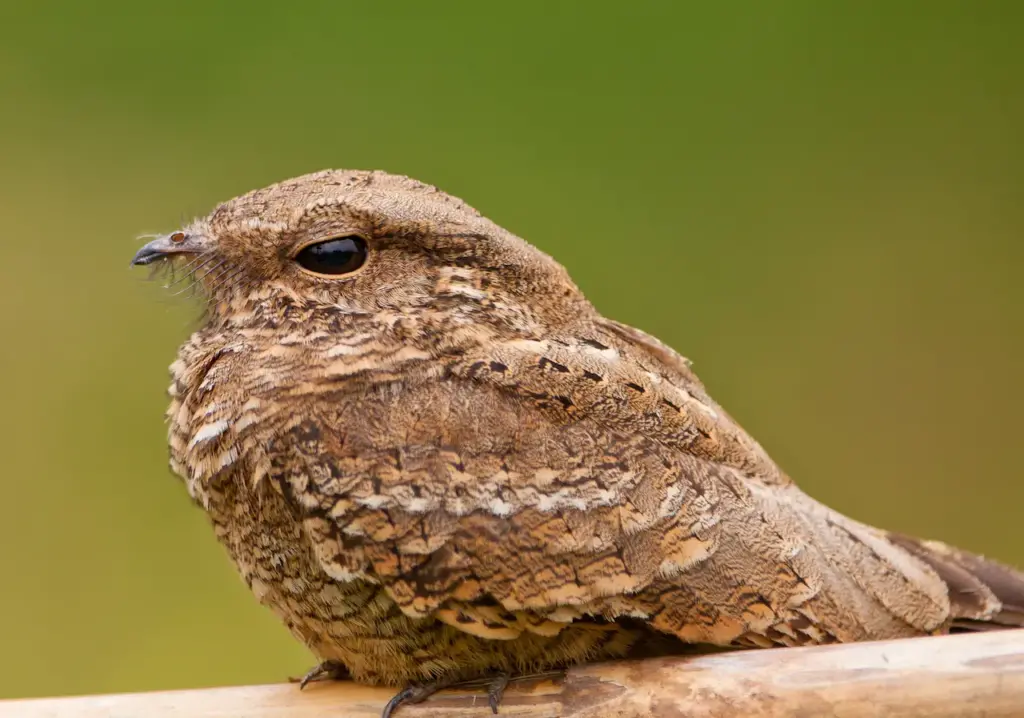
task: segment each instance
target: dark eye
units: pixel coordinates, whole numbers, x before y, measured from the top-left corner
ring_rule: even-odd
[[[296,255],[295,260],[306,270],[320,274],[329,275],[341,275],[353,272],[361,267],[365,261],[367,254],[366,242],[358,236],[348,236],[327,240],[306,246]]]

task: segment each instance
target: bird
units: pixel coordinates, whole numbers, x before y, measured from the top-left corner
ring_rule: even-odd
[[[803,491],[708,393],[688,360],[657,338],[599,314],[558,262],[462,201],[424,182],[379,171],[327,170],[283,181],[219,204],[209,215],[144,244],[131,263],[172,268],[205,299],[204,318],[170,367],[169,462],[253,593],[320,662],[302,681],[336,678],[400,687],[384,714],[460,681],[484,680],[495,712],[508,677],[564,668],[581,662],[683,653],[694,646],[768,649],[1024,626],[1024,575],[1007,566],[953,547],[868,526],[825,506]]]

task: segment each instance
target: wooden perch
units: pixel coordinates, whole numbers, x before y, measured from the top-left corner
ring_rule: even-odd
[[[512,682],[500,708],[501,715],[531,718],[577,716],[592,718],[635,718],[661,716],[761,718],[798,716],[807,718],[914,717],[1024,717],[1024,629],[963,635],[805,648],[742,651],[694,657],[585,665],[569,670],[564,679]],[[169,718],[242,716],[260,718],[376,718],[394,690],[338,683],[313,685],[301,692],[294,684],[0,702],[0,716],[15,718]],[[401,707],[395,718],[485,717],[491,715],[484,694],[463,689],[439,693],[421,704]]]

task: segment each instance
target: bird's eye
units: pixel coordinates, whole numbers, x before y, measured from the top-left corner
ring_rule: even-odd
[[[343,275],[353,272],[358,269],[364,264],[367,254],[367,246],[365,241],[357,236],[347,236],[331,239],[309,245],[305,247],[295,256],[295,260],[305,269],[311,272],[324,275]]]

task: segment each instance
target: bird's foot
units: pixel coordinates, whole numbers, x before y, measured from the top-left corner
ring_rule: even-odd
[[[298,682],[300,690],[306,687],[309,683],[330,680],[346,680],[352,677],[345,665],[339,661],[328,660],[322,662],[308,671],[301,679],[293,678],[289,678],[290,682]]]
[[[404,704],[411,704],[420,703],[435,693],[453,684],[451,681],[441,680],[432,683],[413,685],[407,687],[392,697],[382,711],[381,718],[390,718],[395,710],[400,706]]]
[[[517,676],[513,679],[508,672],[500,672],[481,678],[464,681],[441,680],[433,683],[410,686],[396,694],[384,708],[381,718],[390,718],[395,710],[401,705],[408,703],[420,703],[438,691],[448,688],[485,688],[492,713],[497,714],[506,688],[512,680],[524,680],[564,676],[564,670],[558,670],[541,673]]]

